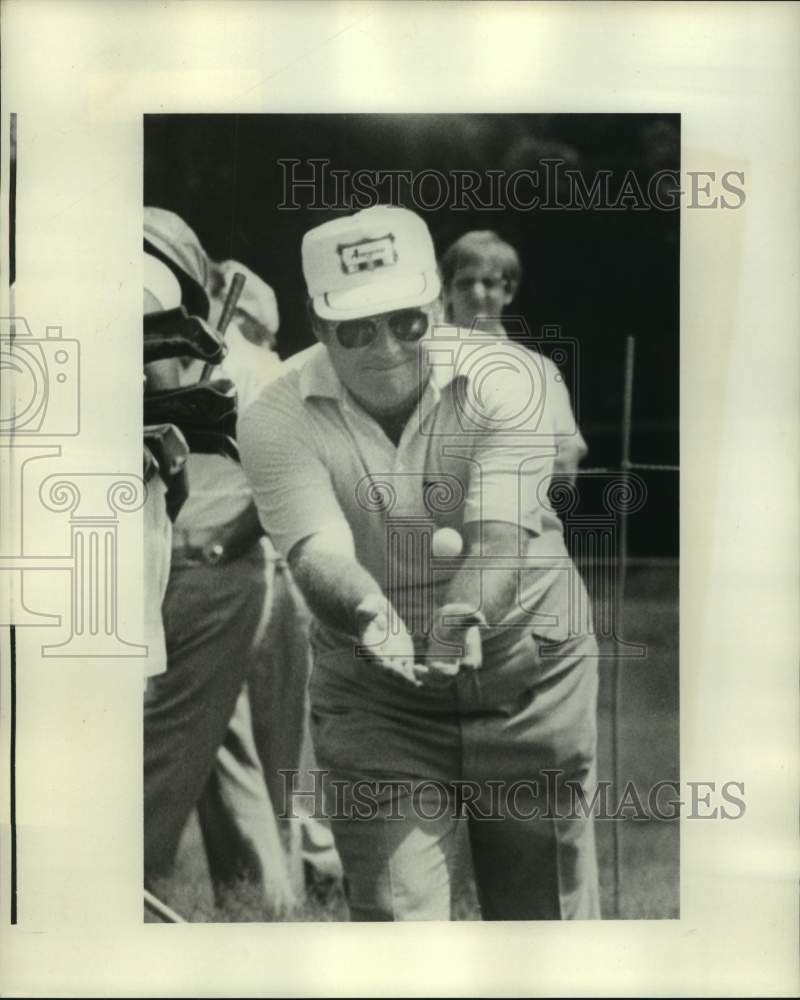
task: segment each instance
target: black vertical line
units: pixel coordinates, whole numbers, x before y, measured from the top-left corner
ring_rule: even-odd
[[[11,835],[10,884],[11,899],[10,910],[10,921],[12,925],[17,924],[17,840],[16,817],[16,645],[15,626],[11,625],[9,630],[10,634],[10,774],[9,778],[10,800],[10,831]]]
[[[9,629],[10,655],[10,712],[9,787],[10,803],[9,810],[10,834],[10,924],[17,925],[17,881],[18,877],[17,862],[16,791],[16,643],[15,626],[11,625]],[[17,113],[10,113],[9,213],[8,217],[9,289],[14,285],[16,268],[16,203],[17,181]]]
[[[13,112],[10,116],[10,160],[9,183],[9,286],[13,285],[15,281],[16,259],[16,199],[17,177],[17,114]]]

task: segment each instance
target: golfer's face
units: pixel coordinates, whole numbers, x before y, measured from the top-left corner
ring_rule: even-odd
[[[470,328],[476,323],[480,328],[483,317],[499,318],[502,314],[504,307],[511,302],[512,296],[509,285],[497,263],[490,261],[463,264],[456,272],[447,289],[448,320],[461,327]]]
[[[388,413],[400,409],[418,394],[420,387],[420,353],[423,336],[434,322],[434,305],[410,310],[379,314],[340,324],[326,323],[322,324],[322,337],[339,379],[365,409],[373,414]]]

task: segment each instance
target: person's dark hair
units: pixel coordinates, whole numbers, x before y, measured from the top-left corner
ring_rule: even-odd
[[[503,277],[508,283],[512,292],[516,290],[521,277],[521,267],[519,257],[516,251],[511,245],[500,238],[495,232],[486,230],[474,230],[464,234],[451,244],[440,259],[440,268],[442,280],[445,287],[449,286],[455,274],[460,267],[477,262],[492,261],[500,267]]]

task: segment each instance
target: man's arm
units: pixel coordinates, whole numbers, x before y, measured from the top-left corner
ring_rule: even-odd
[[[512,607],[517,598],[518,568],[500,569],[485,572],[475,569],[462,568],[443,586],[441,596],[437,594],[437,606],[455,603],[466,604],[482,613],[488,624],[500,622]],[[515,557],[525,553],[531,533],[515,524],[499,521],[470,522],[463,527],[465,555],[482,557],[505,556]]]
[[[357,561],[351,536],[342,530],[333,529],[320,531],[304,539],[293,547],[287,559],[293,576],[301,590],[311,611],[324,624],[354,636],[358,634],[358,619],[357,610],[364,600],[374,596],[383,597],[381,588],[368,571]]]
[[[353,638],[354,643],[367,647],[377,664],[417,685],[425,669],[415,667],[413,641],[376,581],[357,560],[351,531],[336,495],[322,446],[315,446],[307,410],[298,397],[298,390],[290,380],[277,382],[244,411],[237,430],[243,466],[248,477],[262,523],[279,552],[285,554],[294,577],[313,614],[324,623]],[[365,662],[365,669],[375,665]]]
[[[568,389],[562,378],[551,382],[552,408],[558,453],[554,460],[553,481],[561,480],[571,484],[575,482],[579,464],[587,456],[588,448],[575,419]]]
[[[311,611],[321,622],[353,636],[356,644],[369,648],[372,659],[381,667],[418,686],[428,669],[423,665],[414,663],[414,647],[405,625],[372,576],[356,559],[351,536],[339,530],[322,530],[294,545],[288,557],[290,569]]]

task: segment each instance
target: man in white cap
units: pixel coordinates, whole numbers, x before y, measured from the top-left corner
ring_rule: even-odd
[[[595,781],[597,662],[585,590],[565,550],[560,522],[547,505],[547,483],[553,467],[555,427],[545,388],[524,350],[508,342],[470,348],[457,328],[440,327],[440,285],[431,237],[423,220],[408,210],[379,206],[317,226],[303,237],[302,259],[316,344],[260,396],[241,418],[237,437],[263,525],[288,560],[313,614],[312,734],[336,841],[345,870],[351,915],[356,920],[449,919],[453,900],[456,831],[467,821],[476,885],[484,919],[590,918],[600,916],[592,819],[564,810],[564,781],[590,801]],[[458,535],[468,560],[441,558]],[[548,775],[562,778],[552,796]]]

